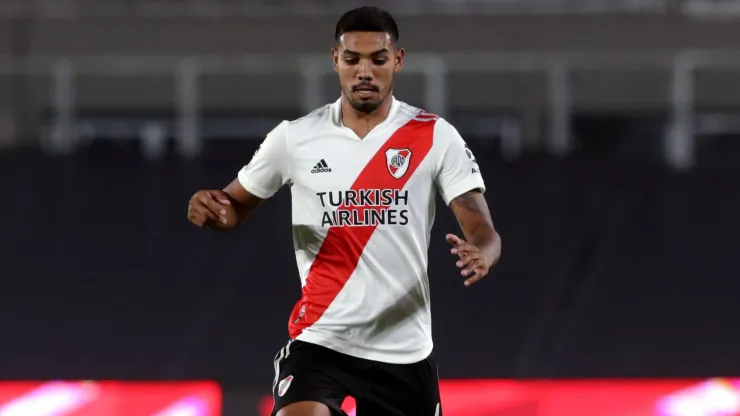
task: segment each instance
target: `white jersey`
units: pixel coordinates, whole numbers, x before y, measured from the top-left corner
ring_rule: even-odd
[[[294,121],[284,121],[269,133],[249,164],[238,173],[238,180],[246,190],[260,198],[269,198],[285,184],[291,188],[293,236],[296,259],[302,286],[302,296],[289,317],[290,338],[320,345],[351,356],[389,363],[414,363],[424,359],[432,352],[430,294],[427,270],[430,235],[435,213],[435,199],[438,192],[448,205],[452,199],[470,190],[485,190],[478,165],[457,130],[443,119],[393,99],[388,117],[362,139],[342,124],[340,99]]]

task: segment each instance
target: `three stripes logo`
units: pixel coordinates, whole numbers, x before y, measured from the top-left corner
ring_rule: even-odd
[[[318,163],[312,168],[311,172],[312,174],[319,173],[327,173],[333,171],[328,166],[324,159],[321,159],[319,163]]]

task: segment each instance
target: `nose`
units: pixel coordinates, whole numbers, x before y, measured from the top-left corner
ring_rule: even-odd
[[[372,66],[367,62],[361,62],[359,65],[358,72],[357,76],[359,81],[369,81],[373,79],[372,68]]]

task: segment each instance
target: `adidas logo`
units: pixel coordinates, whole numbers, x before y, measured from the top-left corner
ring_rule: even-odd
[[[315,165],[311,171],[311,173],[327,173],[333,171],[328,166],[324,159],[321,159],[320,162]]]

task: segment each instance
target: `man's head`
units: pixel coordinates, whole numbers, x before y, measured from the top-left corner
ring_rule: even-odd
[[[366,6],[351,10],[343,15],[338,21],[335,32],[335,44],[332,50],[335,70],[338,72],[341,86],[344,94],[355,109],[364,113],[370,113],[379,107],[388,97],[392,90],[394,73],[400,71],[403,65],[404,50],[398,47],[399,34],[397,24],[389,12],[378,8]]]

